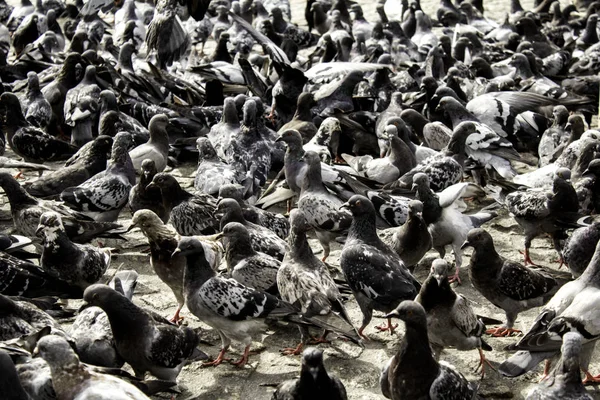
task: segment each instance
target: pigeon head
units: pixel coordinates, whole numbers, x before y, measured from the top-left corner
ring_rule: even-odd
[[[413,181],[412,190],[415,191],[421,188],[422,189],[429,188],[430,185],[429,178],[426,174],[422,173],[418,173],[413,176]]]
[[[461,249],[468,247],[472,247],[477,250],[481,249],[482,250],[489,249],[490,245],[493,250],[493,240],[491,236],[488,232],[481,228],[475,228],[468,232],[466,241],[462,244]]]
[[[5,92],[0,95],[0,103],[5,112],[12,117],[16,117],[20,114],[22,116],[21,106],[20,102],[18,98],[14,93]]]
[[[224,98],[222,119],[221,122],[225,123],[238,124],[239,120],[235,100],[229,97]]]
[[[522,17],[516,22],[515,26],[518,34],[526,36],[533,35],[538,32],[538,28],[535,22],[532,18],[528,17]]]
[[[50,211],[43,213],[40,217],[39,223],[35,234],[39,237],[43,235],[46,241],[53,242],[64,229],[62,221],[60,215],[55,212]]]
[[[354,195],[345,203],[340,207],[340,209],[344,208],[349,210],[354,216],[368,214],[375,214],[375,209],[371,201],[367,198],[361,195]]]
[[[322,121],[322,122],[316,135],[320,137],[324,136],[330,139],[334,133],[341,133],[341,127],[340,123],[338,119],[334,117],[329,117]],[[321,144],[326,144],[324,143],[318,143]]]
[[[310,151],[306,151],[303,157],[303,160],[310,166],[319,166],[320,168],[320,160],[319,156],[316,152]]]
[[[569,180],[571,177],[571,172],[569,169],[562,167],[555,172],[555,178],[559,178],[565,180]]]
[[[569,116],[567,123],[565,126],[565,131],[570,132],[572,136],[575,135],[575,138],[581,137],[585,129],[584,121],[581,115],[575,114]],[[3,94],[0,98],[0,101],[2,98]]]
[[[86,288],[83,295],[83,300],[86,302],[88,306],[96,306],[104,309],[107,305],[112,304],[122,298],[126,298],[123,295],[107,285],[101,284],[95,284]]]
[[[303,352],[302,361],[302,368],[301,373],[304,378],[305,375],[308,379],[309,375],[316,382],[320,373],[325,371],[323,363],[323,351],[319,349],[315,348],[308,348]],[[308,376],[304,373],[308,373]]]
[[[135,212],[132,218],[131,224],[128,230],[130,230],[136,227],[140,228],[144,232],[148,234],[153,232],[164,225],[162,221],[153,211],[146,209],[142,209]]]
[[[290,149],[298,149],[302,147],[302,137],[298,130],[292,129],[287,129],[277,138],[276,142],[285,142]]]
[[[306,232],[310,230],[311,226],[307,223],[305,215],[303,211],[299,209],[294,209],[290,212],[289,217],[290,229],[295,232]]]
[[[148,128],[148,129],[151,134],[154,132],[166,134],[166,130],[169,123],[169,120],[166,114],[158,114],[154,116],[153,116],[149,123]]]
[[[421,82],[420,88],[420,92],[428,94],[429,96],[433,96],[438,88],[438,84],[435,78],[428,76],[429,77],[424,77]]]
[[[242,212],[241,208],[238,202],[231,198],[223,198],[218,201],[216,211],[215,209],[215,214],[217,217],[222,216],[230,212]]]
[[[196,238],[192,237],[182,237],[172,255],[172,257],[179,254],[183,256],[195,255],[203,257],[204,253],[204,247],[201,241]]]
[[[569,115],[569,112],[565,106],[561,105],[558,105],[553,108],[554,125],[563,125],[567,123]]]
[[[168,191],[180,186],[176,179],[171,175],[167,173],[162,172],[155,175],[151,183],[146,188],[151,188],[155,187],[160,189],[162,191]]]
[[[223,237],[223,244],[227,249],[233,243],[245,243],[249,247],[251,247],[250,243],[251,243],[250,235],[248,230],[245,226],[240,223],[236,222],[230,222],[224,226],[221,234],[216,237]]]
[[[39,79],[37,73],[33,71],[29,71],[27,75],[28,81],[28,89],[31,91],[35,91],[39,90]]]
[[[449,265],[445,260],[441,259],[437,259],[432,262],[430,272],[430,276],[434,277],[438,283],[438,287],[442,285],[443,281],[447,279],[449,271]]]
[[[420,216],[423,211],[423,204],[421,201],[417,200],[411,200],[408,205],[408,209],[410,217],[411,216]]]
[[[153,178],[157,171],[155,163],[152,159],[144,159],[142,162],[141,166],[141,170],[142,174],[145,178],[149,180]]]
[[[309,92],[302,92],[298,98],[297,104],[298,108],[308,108],[312,107],[315,103],[313,94]]]
[[[199,160],[211,160],[217,158],[217,154],[212,144],[208,138],[204,137],[201,137],[196,140],[196,146],[198,150],[199,154]]]
[[[600,176],[600,159],[594,159],[589,163],[587,168],[584,172],[583,175],[591,175]]]
[[[253,127],[256,123],[256,117],[257,109],[256,105],[255,100],[247,99],[243,106],[243,125],[248,128]]]
[[[79,367],[79,360],[75,352],[71,347],[65,338],[54,335],[48,335],[41,338],[38,342],[34,352],[40,355],[48,364],[53,372],[57,369],[67,370],[69,369]]]
[[[419,303],[410,300],[406,300],[401,302],[397,308],[390,313],[385,316],[387,318],[397,318],[405,322],[406,325],[415,328],[426,328],[427,323],[427,319],[425,311],[423,307]]]
[[[0,294],[0,314],[8,314],[12,313],[16,311],[17,307],[16,303],[10,298],[7,296]]]
[[[227,184],[220,187],[218,195],[220,201],[227,198],[236,200],[238,203],[243,201],[244,187],[238,184]]]

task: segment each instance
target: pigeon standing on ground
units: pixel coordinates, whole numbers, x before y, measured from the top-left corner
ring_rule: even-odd
[[[403,302],[386,317],[390,318],[394,317],[403,320],[406,326],[406,333],[396,354],[385,364],[380,377],[380,385],[382,392],[385,397],[393,400],[434,398],[439,399],[472,399],[477,398],[476,393],[464,376],[448,363],[435,361],[428,339],[427,318],[424,308],[414,301],[407,300]]]
[[[370,321],[374,309],[390,313],[403,300],[414,299],[419,291],[420,285],[405,267],[397,254],[380,240],[376,231],[376,217],[375,210],[371,202],[363,196],[355,195],[346,203],[342,207],[349,209],[352,213],[353,219],[348,236],[340,257],[340,265],[346,279],[360,307],[363,317],[362,324],[357,333],[364,337],[363,331]],[[376,328],[382,331],[389,330],[392,335],[395,329],[389,317],[387,326]]]

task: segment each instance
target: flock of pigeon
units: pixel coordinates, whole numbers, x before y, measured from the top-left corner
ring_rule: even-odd
[[[543,377],[527,399],[592,399],[583,384],[600,382],[588,369],[600,331],[600,228],[593,215],[600,211],[600,131],[590,128],[598,109],[600,78],[599,2],[581,1],[567,7],[545,0],[526,11],[514,0],[502,24],[486,18],[482,0],[441,0],[435,16],[425,14],[418,0],[389,0],[376,4],[377,20],[367,20],[360,4],[350,0],[307,0],[303,26],[293,25],[289,0],[159,0],[154,4],[132,0],[26,0],[11,5],[0,0],[0,186],[9,207],[13,230],[0,236],[0,397],[4,399],[145,399],[160,392],[175,393],[179,373],[188,364],[222,368],[245,368],[254,343],[268,330],[276,336],[287,324],[298,328],[297,342],[281,351],[281,358],[302,356],[300,378],[278,384],[272,399],[347,399],[344,381],[326,372],[322,344],[341,341],[358,349],[373,345],[373,335],[396,334],[395,318],[405,323],[395,355],[381,367],[380,392],[389,399],[479,399],[478,385],[444,360],[445,349],[478,352],[482,380],[493,370],[509,382],[545,363]],[[169,318],[134,300],[138,271],[110,264],[135,230],[141,231],[149,247],[147,259],[157,277],[172,291],[164,294],[178,309]],[[525,239],[522,261],[499,255],[486,223],[509,213]],[[550,239],[561,265],[553,268],[536,265],[529,251],[533,240]],[[459,292],[464,286],[472,286],[489,305],[506,313],[505,323],[475,313],[471,300]],[[221,337],[220,353],[209,355],[203,332],[188,326],[187,320],[198,320]],[[506,358],[493,364],[485,357],[490,336],[506,339]],[[520,313],[536,307],[540,313],[526,333],[514,328]],[[197,161],[191,189],[177,168]],[[363,320],[350,318],[346,305],[357,303]],[[244,348],[240,360],[226,358],[231,345]],[[430,269],[428,278],[420,282],[413,274],[420,268]],[[366,333],[375,313],[386,322]],[[68,308],[68,299],[84,299],[80,309]],[[465,248],[473,249],[468,263],[462,263]],[[339,259],[329,254],[341,246]]]

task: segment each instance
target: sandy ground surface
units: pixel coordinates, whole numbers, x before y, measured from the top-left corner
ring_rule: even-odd
[[[177,400],[202,399],[269,399],[276,384],[299,375],[300,357],[281,356],[280,349],[295,345],[299,338],[297,329],[292,325],[276,327],[265,335],[262,341],[254,343],[253,348],[258,354],[250,358],[250,364],[241,369],[225,363],[218,367],[203,368],[198,363],[185,366],[179,377],[179,393],[175,394]],[[380,313],[374,319],[365,332],[370,339],[363,348],[338,340],[319,346],[325,351],[325,364],[329,371],[339,376],[346,386],[350,399],[382,399],[378,381],[381,366],[393,355],[403,334],[402,323],[396,335],[375,331],[374,326],[382,322]],[[154,274],[149,264],[148,255],[142,251],[148,247],[141,233],[133,231],[126,242],[104,242],[109,246],[117,248],[108,275],[112,275],[114,268],[135,269],[140,275],[134,300],[139,306],[151,308],[166,316],[171,316],[175,311],[176,303],[171,291]],[[491,371],[480,383],[480,393],[484,398],[498,399],[507,398],[522,399],[538,379],[541,368],[520,378],[508,380]],[[484,227],[491,232],[500,254],[514,260],[523,260],[518,251],[523,245],[522,231],[513,219],[504,213]],[[490,304],[473,288],[468,279],[466,268],[461,271],[462,285],[455,290],[471,300],[477,313],[502,320],[506,319],[503,312]],[[472,381],[479,382],[479,376],[474,370],[478,360],[477,351],[461,352],[447,349],[441,358],[453,364]],[[184,308],[185,323],[193,327],[203,327],[203,350],[213,357],[217,355],[221,344],[218,335],[200,322]],[[542,264],[557,268],[556,255],[548,239],[539,239],[534,241],[531,253],[532,258]],[[488,343],[495,349],[486,355],[493,364],[504,361],[509,355],[501,349],[516,339],[487,338]],[[489,16],[500,21],[509,6],[509,1],[485,0]],[[187,188],[193,185],[194,165],[187,165],[172,171]],[[0,195],[0,222],[4,228],[11,226],[8,202],[4,195]],[[526,330],[539,311],[535,309],[520,315],[515,328]],[[303,26],[304,1],[292,0],[293,19]],[[361,314],[353,298],[345,304],[355,324],[360,325]],[[363,5],[367,19],[376,21],[374,3],[359,0]],[[334,268],[339,268],[340,247],[335,245],[328,261]],[[434,13],[438,3],[434,0],[422,0],[423,6],[428,13]],[[416,270],[416,277],[422,281],[427,277],[428,267],[422,266]],[[234,343],[230,356],[237,358],[243,349]],[[600,365],[596,357],[591,367],[592,374],[600,373]],[[129,212],[123,212],[120,218],[124,225],[129,225]],[[593,387],[589,387],[595,398],[600,399],[600,393]],[[431,252],[427,256],[430,262],[438,253]],[[467,250],[464,266],[468,265],[470,250]],[[171,398],[172,394],[162,394],[155,398]],[[310,240],[315,249],[320,248],[315,240]],[[449,254],[446,259],[453,262],[453,255]],[[523,1],[524,6],[530,5],[532,1]],[[475,204],[473,212],[482,206]],[[27,174],[31,180],[35,174]]]

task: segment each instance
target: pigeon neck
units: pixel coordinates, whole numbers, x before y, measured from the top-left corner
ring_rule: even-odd
[[[143,329],[149,322],[149,317],[145,312],[122,295],[115,293],[109,301],[104,302],[101,307],[107,315],[111,326],[112,331],[116,341],[123,340],[129,338],[133,330]]]
[[[5,181],[2,186],[9,201],[12,210],[14,211],[19,210],[26,206],[35,205],[37,204],[37,200],[27,193],[21,186],[18,182],[14,180]]]
[[[129,52],[122,49],[119,53],[117,67],[116,65],[116,69],[119,69],[128,71],[132,71],[134,70],[132,60],[132,54]]]
[[[455,156],[453,155],[462,156],[465,154],[467,136],[460,134],[453,134],[446,148],[446,154],[450,156]]]
[[[57,79],[59,83],[69,88],[71,88],[77,85],[77,75],[75,66],[70,64],[66,64],[61,70]]]
[[[420,299],[421,304],[426,311],[429,311],[439,304],[453,304],[454,299],[456,299],[456,295],[451,288],[447,279],[444,279],[440,285],[434,276],[429,276],[421,288]]]
[[[311,113],[310,108],[306,106],[307,105],[301,103],[297,108],[294,117],[294,119],[307,122],[312,122],[312,117]]]
[[[302,192],[327,192],[327,190],[323,184],[322,180],[320,163],[316,163],[314,164],[310,164],[307,166],[307,170],[304,183],[302,186]]]
[[[232,273],[231,272],[236,265],[244,260],[248,258],[256,255],[257,253],[252,247],[249,236],[244,237],[237,235],[233,235],[235,236],[227,238],[227,244],[225,252],[225,257],[227,264],[228,272]]]
[[[240,223],[243,225],[249,224],[243,215],[241,208],[229,208],[221,218],[220,227],[221,232],[227,224],[231,222],[235,222]]]
[[[396,356],[399,360],[398,370],[408,370],[413,374],[417,374],[421,371],[429,371],[432,380],[438,373],[439,369],[439,365],[433,357],[431,347],[429,343],[427,330],[426,326],[415,326],[407,325],[405,335]]]
[[[172,242],[176,245],[170,250],[174,250],[177,244],[175,239],[177,233],[167,225],[157,222],[149,229],[143,229],[144,234],[146,235],[150,243],[155,242],[160,242],[161,245],[168,242]]]
[[[221,123],[228,124],[239,125],[239,120],[237,112],[235,105],[235,103],[227,101],[226,101],[224,106]]]
[[[297,231],[294,229],[290,229],[287,241],[289,247],[285,257],[293,260],[300,261],[303,266],[311,266],[315,258],[314,254],[307,240],[306,233],[301,231]]]
[[[187,262],[184,274],[184,286],[186,293],[192,293],[210,279],[216,276],[216,272],[210,267],[203,254],[199,253],[186,255]]]
[[[162,199],[163,197],[163,203],[167,209],[171,210],[174,207],[178,205],[192,196],[192,195],[183,189],[181,187],[178,182],[174,182],[169,188],[161,189]]]
[[[480,266],[482,270],[487,270],[491,273],[495,274],[497,272],[489,266],[494,263],[489,262],[497,259],[501,256],[496,252],[494,245],[490,243],[481,243],[475,246],[471,257],[471,266],[475,269]]]
[[[165,152],[168,152],[169,147],[169,143],[168,134],[166,129],[159,129],[150,131],[150,138],[147,144],[151,144],[155,145]]]
[[[315,396],[318,398],[322,396],[332,385],[331,380],[325,368],[321,365],[318,369],[316,379],[312,374],[308,367],[303,367],[302,369],[300,379],[299,398],[307,399]]]
[[[376,247],[380,247],[383,243],[376,233],[376,217],[372,211],[354,216],[348,235],[348,242],[358,240]]]
[[[451,107],[451,110],[448,110],[448,115],[450,116],[452,123],[454,129],[462,122],[467,121],[477,121],[474,115],[470,112],[461,104],[457,103],[455,107]]]

